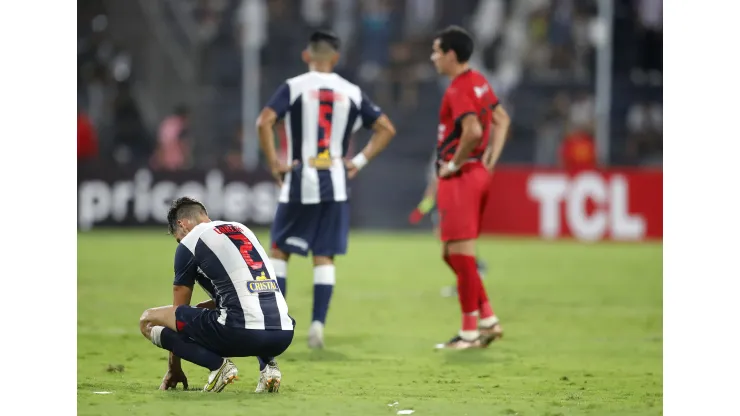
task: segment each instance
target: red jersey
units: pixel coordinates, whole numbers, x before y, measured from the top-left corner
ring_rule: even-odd
[[[437,162],[451,160],[456,152],[462,132],[462,119],[469,114],[475,114],[481,123],[483,135],[480,144],[469,154],[468,159],[480,160],[488,143],[492,117],[492,111],[499,103],[498,99],[484,76],[477,71],[470,69],[454,78],[444,94],[440,110],[440,122],[438,126],[437,149]]]

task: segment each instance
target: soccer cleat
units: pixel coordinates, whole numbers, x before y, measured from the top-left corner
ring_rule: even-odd
[[[503,337],[503,330],[500,324],[497,323],[487,328],[479,328],[480,335],[479,339],[482,347],[487,347],[494,341]]]
[[[313,321],[309,329],[308,338],[308,347],[314,349],[320,349],[324,347],[324,340],[323,333],[324,327],[323,323],[317,321]]]
[[[238,370],[232,361],[228,359],[225,359],[221,367],[216,370],[211,372],[208,379],[208,383],[204,387],[203,391],[208,392],[221,392],[228,384],[232,384],[237,378]]]
[[[271,393],[278,393],[281,382],[281,373],[275,360],[269,362],[266,366],[260,373],[260,377],[255,392],[260,393],[266,392]]]
[[[434,349],[442,349],[459,350],[481,348],[480,337],[470,341],[463,339],[461,336],[457,335],[445,343],[437,344]]]

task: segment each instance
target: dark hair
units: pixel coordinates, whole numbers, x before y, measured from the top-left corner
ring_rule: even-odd
[[[340,48],[340,40],[338,36],[333,32],[328,30],[318,30],[311,35],[309,39],[309,46],[314,46],[321,43],[325,43],[332,47],[337,52]]]
[[[189,197],[181,197],[172,201],[172,202],[167,215],[168,225],[168,230],[169,234],[174,235],[178,220],[189,217],[194,217],[200,214],[207,215],[207,211],[204,205],[196,199]]]
[[[470,34],[461,27],[452,25],[446,28],[438,33],[434,38],[440,40],[440,47],[443,52],[454,51],[457,57],[457,61],[460,63],[465,63],[469,61],[474,49],[474,43]]]

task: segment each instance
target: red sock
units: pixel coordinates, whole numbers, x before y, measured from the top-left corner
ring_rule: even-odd
[[[462,313],[462,331],[468,331],[477,330],[477,314],[479,307],[479,290],[481,286],[476,264],[475,257],[458,254],[448,255],[446,260],[456,273],[458,285],[458,295]]]
[[[481,319],[485,319],[490,317],[494,315],[494,312],[490,303],[484,286],[482,280],[479,280],[480,284],[479,293],[479,313]]]

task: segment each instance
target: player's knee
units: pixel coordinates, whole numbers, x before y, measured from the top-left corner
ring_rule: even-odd
[[[333,264],[333,257],[327,256],[314,256],[313,259],[314,266],[331,265]]]
[[[152,326],[151,317],[152,314],[150,309],[146,309],[143,313],[140,318],[140,330],[142,334],[148,339],[150,338],[151,330]]]

